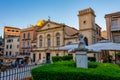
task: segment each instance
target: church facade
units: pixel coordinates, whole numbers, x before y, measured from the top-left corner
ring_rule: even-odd
[[[79,33],[80,32],[76,29],[68,26],[64,24],[53,22],[49,20],[44,24],[44,25],[37,30],[37,38],[34,42],[33,40],[32,46],[31,57],[32,61],[38,63],[38,62],[42,63],[46,62],[50,62],[52,58],[52,56],[62,56],[67,55],[69,54],[65,51],[61,51],[60,52],[59,47],[75,42],[79,41],[78,40],[77,37]]]

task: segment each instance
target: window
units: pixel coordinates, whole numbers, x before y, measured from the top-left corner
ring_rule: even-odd
[[[19,38],[17,40],[19,43]]]
[[[9,43],[13,42],[13,39],[8,39],[7,42]]]
[[[60,46],[60,34],[58,32],[56,35],[56,46]]]
[[[9,53],[10,57],[12,54],[11,50]]]
[[[23,42],[22,47],[25,47],[25,42]]]
[[[31,46],[30,45],[29,40],[27,43],[27,47]]]
[[[8,49],[8,45],[6,45],[6,49]]]
[[[10,49],[12,49],[12,44],[10,44]]]
[[[23,53],[25,53],[25,50],[23,50]]]
[[[40,36],[39,39],[39,46],[42,47],[42,36]]]
[[[86,21],[84,19],[83,24],[86,24]]]
[[[11,31],[14,32],[14,30]]]
[[[112,30],[113,29],[118,27],[118,20],[113,20],[111,23],[112,28],[111,26]]]
[[[30,33],[28,33],[28,39],[30,39]]]
[[[6,57],[8,54],[8,52],[6,52]]]
[[[15,56],[19,55],[18,54],[18,52],[15,52]]]
[[[49,48],[51,46],[51,42],[50,35],[48,33],[47,40],[47,44]]]
[[[120,36],[118,35],[114,36],[113,37],[113,42],[118,43],[120,43]]]
[[[17,48],[19,48],[19,45],[17,45]]]
[[[25,40],[25,34],[24,32],[23,37]]]
[[[48,29],[50,26],[50,24],[48,24]]]
[[[56,37],[56,42],[57,46],[60,46],[60,37]]]

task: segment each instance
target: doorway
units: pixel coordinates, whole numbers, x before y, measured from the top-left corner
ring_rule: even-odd
[[[46,63],[50,63],[51,62],[50,59],[50,53],[46,53]]]
[[[37,55],[33,54],[33,62],[35,62],[36,56]]]

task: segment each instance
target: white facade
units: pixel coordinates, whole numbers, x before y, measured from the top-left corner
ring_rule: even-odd
[[[19,37],[8,37],[10,38],[5,38],[5,45],[4,50],[5,48],[4,52],[4,56],[11,56],[15,57],[15,56],[19,55]]]

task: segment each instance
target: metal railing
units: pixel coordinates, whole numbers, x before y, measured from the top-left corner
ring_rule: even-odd
[[[24,80],[27,76],[31,76],[30,70],[39,66],[42,66],[40,65],[30,65],[28,66],[27,66],[19,68],[15,68],[6,70],[7,71],[0,72],[0,80]]]

